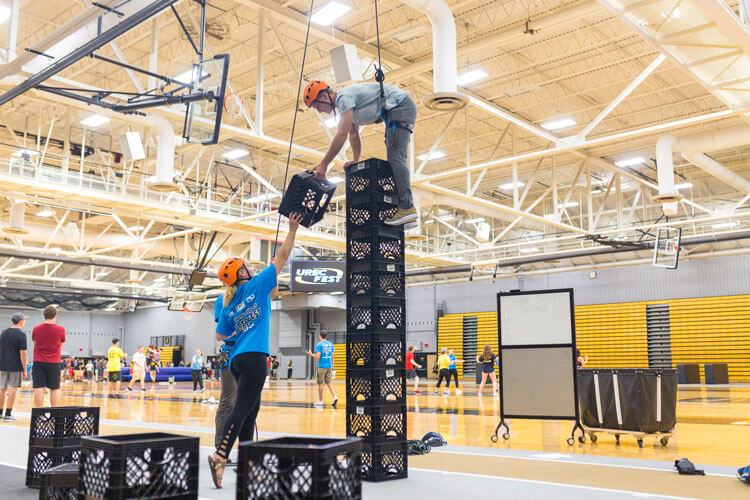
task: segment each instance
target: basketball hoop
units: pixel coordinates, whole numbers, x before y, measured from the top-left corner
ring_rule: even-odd
[[[244,108],[244,103],[241,96],[235,92],[231,92],[226,95],[224,102],[224,110],[233,118],[238,118],[242,116],[242,112]]]

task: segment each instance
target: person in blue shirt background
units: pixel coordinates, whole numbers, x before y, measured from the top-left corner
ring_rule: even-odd
[[[291,254],[297,229],[303,217],[298,214],[291,214],[289,220],[288,235],[275,256],[273,264],[254,276],[249,263],[240,257],[231,257],[222,263],[218,272],[218,278],[227,287],[223,299],[223,306],[216,329],[217,340],[224,340],[230,337],[235,339],[229,357],[229,367],[237,383],[237,393],[243,396],[236,399],[233,407],[225,421],[219,445],[215,453],[208,457],[213,482],[217,488],[221,488],[223,475],[230,452],[236,440],[245,441],[252,439],[256,419],[260,406],[261,394],[267,374],[266,359],[269,355],[271,296],[277,286],[277,278]]]
[[[464,360],[458,360],[454,353],[454,349],[449,349],[448,355],[450,359],[448,380],[447,384],[447,388],[449,391],[451,378],[455,378],[456,395],[459,395],[461,393],[459,387],[458,375],[457,364],[460,364],[464,362]]]
[[[200,385],[200,391],[204,392],[205,390],[202,373],[203,368],[205,360],[200,349],[197,349],[195,354],[191,360],[191,374],[193,382],[193,392],[195,393],[199,391],[197,389]]]
[[[324,406],[323,396],[324,390],[324,386],[327,386],[333,398],[331,406],[335,407],[338,401],[337,397],[331,383],[332,377],[333,359],[334,347],[332,343],[327,340],[328,334],[324,330],[319,333],[320,341],[315,347],[314,354],[307,350],[307,354],[318,360],[317,373],[317,379],[319,399],[313,406],[320,407]]]

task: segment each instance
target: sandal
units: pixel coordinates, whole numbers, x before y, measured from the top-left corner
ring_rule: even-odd
[[[217,489],[222,488],[222,480],[224,471],[226,467],[226,463],[223,463],[217,459],[214,455],[209,455],[208,458],[209,467],[211,472],[212,479]]]

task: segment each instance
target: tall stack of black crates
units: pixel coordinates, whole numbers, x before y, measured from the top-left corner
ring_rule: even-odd
[[[362,480],[381,481],[407,477],[405,353],[406,346],[405,329],[406,324],[404,268],[404,232],[402,226],[389,226],[383,222],[397,210],[397,201],[393,176],[388,162],[371,158],[346,168],[347,230],[347,435],[362,438]]]

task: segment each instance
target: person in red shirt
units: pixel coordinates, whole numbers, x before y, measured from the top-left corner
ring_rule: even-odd
[[[62,326],[57,325],[56,321],[58,312],[55,306],[49,305],[43,310],[44,322],[32,329],[32,339],[34,346],[32,373],[32,377],[34,392],[34,407],[43,407],[45,389],[50,389],[50,406],[59,406],[60,371],[61,359],[61,346],[66,341],[65,330]]]
[[[418,388],[419,378],[416,372],[415,367],[420,369],[423,367],[414,361],[414,346],[410,346],[406,354],[406,376],[408,380],[414,379],[414,391],[417,395],[419,393]]]

